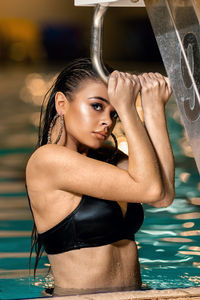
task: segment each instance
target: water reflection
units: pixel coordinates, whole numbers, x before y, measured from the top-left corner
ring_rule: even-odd
[[[175,243],[185,243],[183,244],[189,243],[194,241],[191,239],[186,238],[174,237],[167,237],[165,238],[160,239],[163,241]]]
[[[183,131],[183,137],[179,139],[179,143],[184,155],[189,157],[193,157],[193,155],[191,147],[188,143],[188,142],[185,131]]]
[[[180,235],[183,236],[200,236],[200,230],[192,230],[194,231],[189,231],[181,232]]]
[[[193,255],[200,255],[200,252],[194,251],[179,251],[180,254]]]
[[[182,225],[184,228],[191,228],[196,224],[192,222],[187,222]]]
[[[193,213],[188,213],[176,215],[175,218],[178,219],[184,220],[195,219],[199,219],[200,217],[200,212],[191,212]]]
[[[192,198],[188,199],[189,202],[194,205],[200,205],[200,198],[194,197],[196,198]]]
[[[200,263],[198,262],[193,262],[193,264],[196,268],[200,268]]]
[[[182,182],[186,183],[189,179],[191,174],[187,172],[184,172],[180,174],[179,177]]]
[[[200,251],[200,247],[198,246],[192,246],[187,248],[190,250],[196,251]]]
[[[200,283],[200,276],[191,276],[187,275],[187,272],[186,275],[181,277],[185,280],[187,280],[193,282],[197,285],[199,285]]]

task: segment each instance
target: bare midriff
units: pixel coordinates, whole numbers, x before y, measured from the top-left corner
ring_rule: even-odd
[[[96,247],[78,249],[59,254],[48,256],[51,266],[55,282],[55,287],[59,290],[61,294],[68,290],[97,290],[104,291],[119,289],[139,289],[141,286],[141,281],[139,264],[138,260],[137,247],[135,242],[128,240],[122,240],[108,245]]]

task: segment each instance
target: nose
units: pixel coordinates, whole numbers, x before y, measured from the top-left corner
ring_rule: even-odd
[[[106,113],[102,116],[101,121],[101,125],[105,126],[103,127],[108,127],[108,128],[112,126],[113,122],[112,117],[111,119],[110,113]]]

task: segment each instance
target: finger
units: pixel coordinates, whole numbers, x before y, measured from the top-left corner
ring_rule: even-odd
[[[151,76],[147,73],[143,73],[142,75],[145,79],[147,81],[151,80]]]
[[[132,78],[132,74],[126,72],[125,75],[130,78],[131,76]]]
[[[118,76],[120,72],[116,70],[115,70],[109,75],[109,79],[111,77],[117,77]]]
[[[124,84],[127,78],[124,72],[119,72],[119,77],[118,84]]]
[[[139,76],[138,76],[134,74],[132,76],[131,74],[132,81],[138,85],[141,86],[141,85],[140,81]]]
[[[144,78],[142,74],[138,76],[141,86],[143,86],[147,83],[146,82],[145,76]]]
[[[118,74],[119,72],[118,71],[114,71],[114,73],[113,71],[109,77],[108,82],[108,90],[114,89],[114,90],[116,89],[117,81],[119,74]]]
[[[132,83],[132,75],[129,73],[125,73],[125,77],[131,81]]]
[[[139,76],[138,76],[134,74],[131,75],[131,76],[134,80],[138,81],[139,80]]]
[[[166,83],[165,78],[162,74],[158,73],[155,73],[155,77],[159,82],[159,83],[162,87],[164,84],[165,88],[167,85],[167,81]]]
[[[162,82],[166,83],[163,75],[159,73],[155,73],[155,77],[160,81],[160,84]]]
[[[116,71],[114,71],[109,75],[109,79],[116,79],[118,77],[119,73],[119,72],[115,70]]]
[[[124,85],[125,84],[129,85],[132,84],[132,77],[129,73],[125,73],[121,72],[121,75],[124,81]]]
[[[126,77],[126,73],[122,72],[119,72],[120,76],[123,78],[125,78]]]
[[[162,78],[165,77],[161,74],[157,72],[154,74],[158,77],[156,78]]]
[[[151,77],[148,73],[145,73],[142,75],[145,80],[145,84],[148,85],[150,84],[151,85],[156,82],[154,81],[157,80],[155,77]]]
[[[164,77],[164,79],[169,87],[170,85],[171,87],[170,82],[168,77]]]
[[[155,73],[156,76],[159,80],[160,84],[164,84],[165,86],[165,88],[167,88],[170,95],[172,92],[172,91],[170,83],[168,78],[159,73]]]
[[[155,73],[151,72],[149,73],[148,73],[150,78],[153,79],[157,79],[157,77]]]
[[[172,93],[172,88],[168,77],[164,77],[164,79],[167,85],[169,92]]]

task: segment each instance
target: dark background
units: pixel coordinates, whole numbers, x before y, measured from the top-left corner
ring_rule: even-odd
[[[75,7],[73,0],[8,0],[1,2],[0,19],[0,64],[15,63],[38,63],[62,61],[67,61],[74,58],[82,56],[89,56],[90,37],[90,33],[93,11],[93,7]],[[146,13],[146,9],[133,7],[123,8],[112,7],[108,9],[105,19],[104,26],[104,38],[103,53],[104,61],[125,61],[162,62],[149,21]]]

